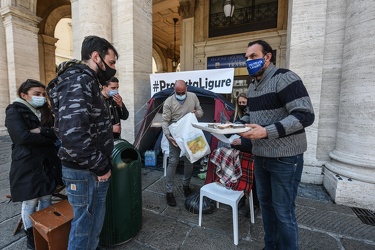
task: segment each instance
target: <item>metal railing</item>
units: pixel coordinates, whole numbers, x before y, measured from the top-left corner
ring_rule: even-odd
[[[277,28],[278,5],[278,1],[275,2],[257,5],[236,9],[235,9],[232,17],[225,17],[223,12],[211,14],[209,23],[210,37],[251,31],[273,28]]]

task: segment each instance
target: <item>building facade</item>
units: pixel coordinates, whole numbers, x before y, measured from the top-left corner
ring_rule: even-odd
[[[307,129],[308,149],[305,155],[303,182],[323,184],[336,203],[375,210],[375,126],[373,119],[375,100],[371,97],[375,88],[372,72],[375,66],[375,34],[374,23],[375,2],[371,0],[354,1],[338,0],[269,0],[235,1],[233,16],[229,19],[222,16],[221,9],[224,1],[213,0],[63,0],[0,0],[0,80],[1,84],[0,99],[0,132],[6,133],[4,122],[6,106],[15,99],[18,86],[27,78],[33,78],[46,83],[55,76],[57,39],[54,33],[58,22],[65,18],[71,18],[73,57],[80,59],[80,47],[84,37],[92,34],[104,37],[114,44],[120,55],[117,65],[117,75],[124,86],[119,89],[130,112],[129,119],[122,124],[124,138],[132,142],[145,112],[143,108],[150,95],[149,75],[152,71],[152,57],[158,72],[168,72],[175,69],[170,65],[177,53],[180,71],[208,69],[208,58],[242,54],[251,40],[264,39],[275,49],[277,66],[291,69],[301,77],[308,90],[314,106],[316,117],[315,123]],[[246,68],[238,67],[235,71],[235,79],[246,82]],[[173,18],[178,18],[177,28],[178,32],[176,49],[176,39],[162,40],[173,35]]]

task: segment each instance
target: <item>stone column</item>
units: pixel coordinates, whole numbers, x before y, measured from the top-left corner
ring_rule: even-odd
[[[130,113],[128,120],[122,122],[122,137],[132,143],[141,124],[140,123],[144,116],[146,109],[145,105],[150,98],[150,82],[149,75],[152,71],[152,1],[146,0],[130,0],[125,2],[120,0],[114,0],[111,2],[117,2],[117,8],[113,8],[113,29],[116,36],[116,40],[114,40],[114,44],[120,56],[116,66],[120,83],[120,87],[119,91],[121,96]]]
[[[9,98],[8,72],[7,65],[7,59],[6,55],[7,55],[6,49],[5,28],[2,19],[0,19],[0,84],[0,97],[0,110],[2,110],[2,112],[0,112],[0,135],[6,134],[6,128],[4,127],[5,117],[5,112],[4,112],[8,104],[10,103]]]
[[[338,119],[338,115],[340,103],[340,91],[344,44],[346,11],[346,0],[339,0],[335,1],[327,1],[327,20],[325,42],[323,54],[324,54],[322,87],[321,100],[322,105],[320,107],[320,121],[318,133],[319,132],[317,152],[317,158],[326,161],[330,161],[329,152],[335,149],[336,145],[336,138]]]
[[[107,0],[71,0],[72,10],[72,22],[73,44],[73,56],[77,59],[81,59],[81,48],[82,42],[85,37],[89,35],[94,35],[105,38],[110,42],[112,42],[112,6],[111,1]]]
[[[180,0],[180,4],[178,8],[179,15],[183,18],[180,20],[181,26],[181,36],[180,57],[180,71],[187,71],[194,70],[194,19],[195,1],[191,0]]]
[[[324,185],[337,203],[375,210],[375,155],[374,157],[375,125],[374,121],[375,113],[375,103],[373,95],[375,91],[374,79],[375,57],[375,30],[371,27],[374,27],[375,23],[373,16],[375,9],[375,2],[361,1],[346,1],[346,14],[345,31],[345,37],[340,95],[339,119],[337,132],[336,147],[330,154],[332,161],[326,164]]]
[[[182,21],[181,38],[180,57],[181,71],[189,71],[194,70],[194,19],[193,17],[191,18],[183,19]]]
[[[79,4],[79,0],[71,0],[71,12],[72,12],[71,16],[72,20],[72,24],[73,52],[73,58],[76,59],[81,59],[81,46],[83,39],[80,35],[80,21]]]
[[[30,78],[40,80],[39,67],[38,42],[38,30],[37,25],[41,20],[33,12],[25,10],[25,9],[12,6],[6,6],[0,9],[0,13],[3,19],[5,30],[6,52],[8,68],[9,95],[11,103],[17,96],[17,89],[20,84],[27,79]]]
[[[57,38],[42,34],[39,37],[39,43],[40,47],[39,51],[40,57],[43,57],[43,60],[40,61],[45,63],[43,64],[45,65],[41,65],[42,74],[41,75],[41,81],[45,83],[47,85],[52,79],[56,77],[55,56],[56,49],[56,45],[55,45],[58,40]]]
[[[289,0],[289,5],[287,39],[286,67],[298,74],[304,83],[308,91],[314,107],[315,116],[315,120],[314,124],[306,129],[308,142],[308,148],[304,155],[305,161],[302,181],[312,183],[321,184],[323,179],[322,170],[322,163],[317,159],[316,155],[318,144],[318,131],[320,124],[320,104],[322,92],[322,69],[324,54],[324,44],[326,21],[326,10],[327,0],[306,1],[304,0]]]

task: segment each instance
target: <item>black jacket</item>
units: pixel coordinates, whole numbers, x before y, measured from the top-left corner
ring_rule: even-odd
[[[54,144],[55,140],[53,130],[49,127],[45,127],[41,128],[41,133],[31,133],[30,130],[35,128],[40,127],[40,122],[36,115],[23,103],[15,102],[6,108],[6,114],[5,125],[12,141],[12,157],[11,167],[9,175],[11,196],[13,201],[23,201],[52,194],[55,191],[56,183],[52,169],[61,169],[61,164],[57,154],[57,150]]]
[[[106,174],[110,168],[110,158],[113,148],[113,140],[112,125],[109,118],[109,114],[104,102],[104,98],[101,92],[99,82],[96,73],[85,64],[80,64],[76,59],[63,64],[59,69],[58,77],[50,82],[47,89],[51,102],[52,109],[55,115],[55,127],[58,138],[62,141],[58,154],[62,162],[62,166],[77,169],[87,169],[99,176]]]
[[[108,109],[110,113],[111,120],[112,126],[121,122],[121,120],[125,120],[128,118],[129,114],[129,112],[126,107],[124,103],[122,103],[122,107],[121,107],[114,101],[112,97],[108,98],[105,98],[105,102]],[[120,138],[120,133],[113,133],[114,138]]]

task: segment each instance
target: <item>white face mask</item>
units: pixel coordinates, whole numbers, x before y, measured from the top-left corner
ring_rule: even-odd
[[[176,95],[178,94],[175,95],[177,100],[182,101],[186,99],[186,94],[182,95]]]
[[[46,99],[45,97],[37,96],[32,96],[32,99],[29,101],[27,102],[30,104],[34,107],[37,108],[42,106],[46,103]]]

